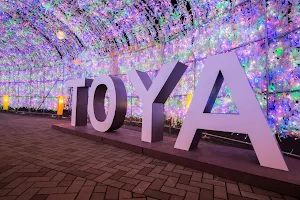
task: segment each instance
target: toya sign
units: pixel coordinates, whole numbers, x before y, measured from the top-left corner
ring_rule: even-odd
[[[246,74],[241,66],[235,53],[227,53],[206,58],[205,66],[201,74],[192,101],[175,144],[175,148],[187,151],[197,146],[200,138],[196,133],[197,129],[242,133],[248,134],[261,166],[273,168],[288,171],[288,169],[276,140],[272,133],[249,83]],[[87,79],[72,80],[67,82],[67,86],[73,88],[72,109],[72,117],[71,122],[72,126],[83,126],[87,124],[87,114],[89,114],[92,126],[98,131],[104,132],[115,130],[121,127],[124,121],[127,107],[127,98],[126,91],[123,81],[117,77],[106,75],[101,75],[93,80]],[[163,65],[153,83],[147,73],[134,70],[129,72],[128,75],[140,98],[143,104],[142,127],[141,140],[150,143],[163,140],[164,116],[164,104],[174,88],[187,68],[187,66],[179,62],[173,62]],[[225,78],[227,86],[231,89],[232,96],[239,111],[239,114],[215,114],[211,113],[212,108],[216,98]],[[108,113],[105,113],[104,104],[105,94],[108,90],[110,97],[110,103]],[[88,88],[90,89],[88,96]]]

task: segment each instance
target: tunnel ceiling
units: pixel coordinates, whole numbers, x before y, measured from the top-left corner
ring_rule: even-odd
[[[37,65],[45,65],[45,63],[53,65],[63,59],[75,59],[82,51],[91,50],[103,56],[120,53],[130,48],[136,50],[150,46],[156,43],[163,43],[175,37],[184,35],[188,30],[206,23],[212,18],[232,7],[234,3],[231,0],[227,1],[211,1],[183,0],[87,0],[2,0],[0,3],[0,38],[0,58],[2,66],[7,67],[20,67],[33,62]]]

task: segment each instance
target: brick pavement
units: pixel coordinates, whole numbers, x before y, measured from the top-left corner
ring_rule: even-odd
[[[51,125],[58,122],[54,119],[32,117],[0,113],[0,200],[30,200],[69,200],[73,199],[80,200],[121,199],[168,199],[172,200],[179,199],[223,200],[221,199],[236,200],[264,199],[273,200],[291,200],[295,199],[283,195],[226,179],[210,174],[198,171],[121,149],[108,145],[88,140],[51,129]]]

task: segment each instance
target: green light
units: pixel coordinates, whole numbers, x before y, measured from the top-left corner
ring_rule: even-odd
[[[293,49],[292,54],[293,57],[297,57],[299,55],[299,51],[297,49]]]
[[[173,15],[173,17],[175,20],[179,18],[179,12],[175,12]]]
[[[275,52],[277,56],[281,56],[283,52],[283,49],[281,48],[277,48]]]
[[[44,6],[45,10],[48,11],[52,8],[52,5],[49,3],[45,3]]]
[[[298,91],[296,92],[292,92],[291,95],[294,101],[295,100],[300,100],[300,92]]]
[[[251,61],[247,60],[243,62],[242,61],[242,65],[244,68],[249,67],[250,63],[250,62]]]
[[[229,88],[228,88],[226,85],[224,89],[227,94],[229,94],[229,97],[231,93]]]
[[[296,85],[292,87],[292,91],[299,90],[300,88],[300,86],[298,85]]]
[[[275,86],[271,84],[270,86],[269,84],[269,91],[275,91]]]
[[[264,16],[261,16],[258,21],[259,24],[263,24],[264,22]]]
[[[162,16],[159,20],[159,24],[162,25],[164,22],[164,18]]]
[[[71,12],[66,12],[65,15],[67,20],[71,20],[70,19],[72,15]]]
[[[224,4],[220,3],[215,6],[217,7],[215,8],[220,9],[224,7]]]

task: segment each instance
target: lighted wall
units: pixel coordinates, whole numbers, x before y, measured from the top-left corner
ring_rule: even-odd
[[[0,68],[0,96],[7,95],[11,96],[11,107],[15,108],[26,107],[36,109],[56,110],[57,96],[64,95],[68,98],[70,93],[65,86],[65,80],[80,78],[93,78],[100,74],[116,74],[125,82],[128,96],[128,106],[127,117],[136,120],[141,117],[142,111],[141,103],[126,74],[129,70],[134,69],[145,71],[154,79],[162,64],[175,60],[179,60],[189,66],[187,70],[166,104],[166,118],[177,118],[180,124],[186,113],[186,97],[193,92],[196,86],[207,56],[235,50],[266,116],[273,131],[283,136],[300,137],[300,52],[300,16],[299,1],[294,0],[286,1],[269,0],[265,6],[264,1],[205,1],[193,11],[195,13],[194,26],[187,27],[187,31],[172,38],[164,38],[164,43],[151,43],[150,47],[140,49],[142,45],[117,53],[109,54],[105,57],[94,52],[94,48],[82,51],[74,57],[67,57],[61,58],[54,52],[49,51],[42,55],[48,46],[43,45],[38,56],[44,56],[49,57],[49,63],[31,63],[30,57],[35,56],[34,52],[25,55],[16,53],[16,56],[25,56],[28,62],[16,63],[17,68],[7,64],[16,59],[1,59],[1,66],[8,66]],[[230,94],[230,89],[226,87],[226,80],[212,111],[218,113],[239,113]],[[170,32],[181,32],[176,27],[171,30],[163,29],[166,35]],[[38,37],[36,45],[41,42]]]

